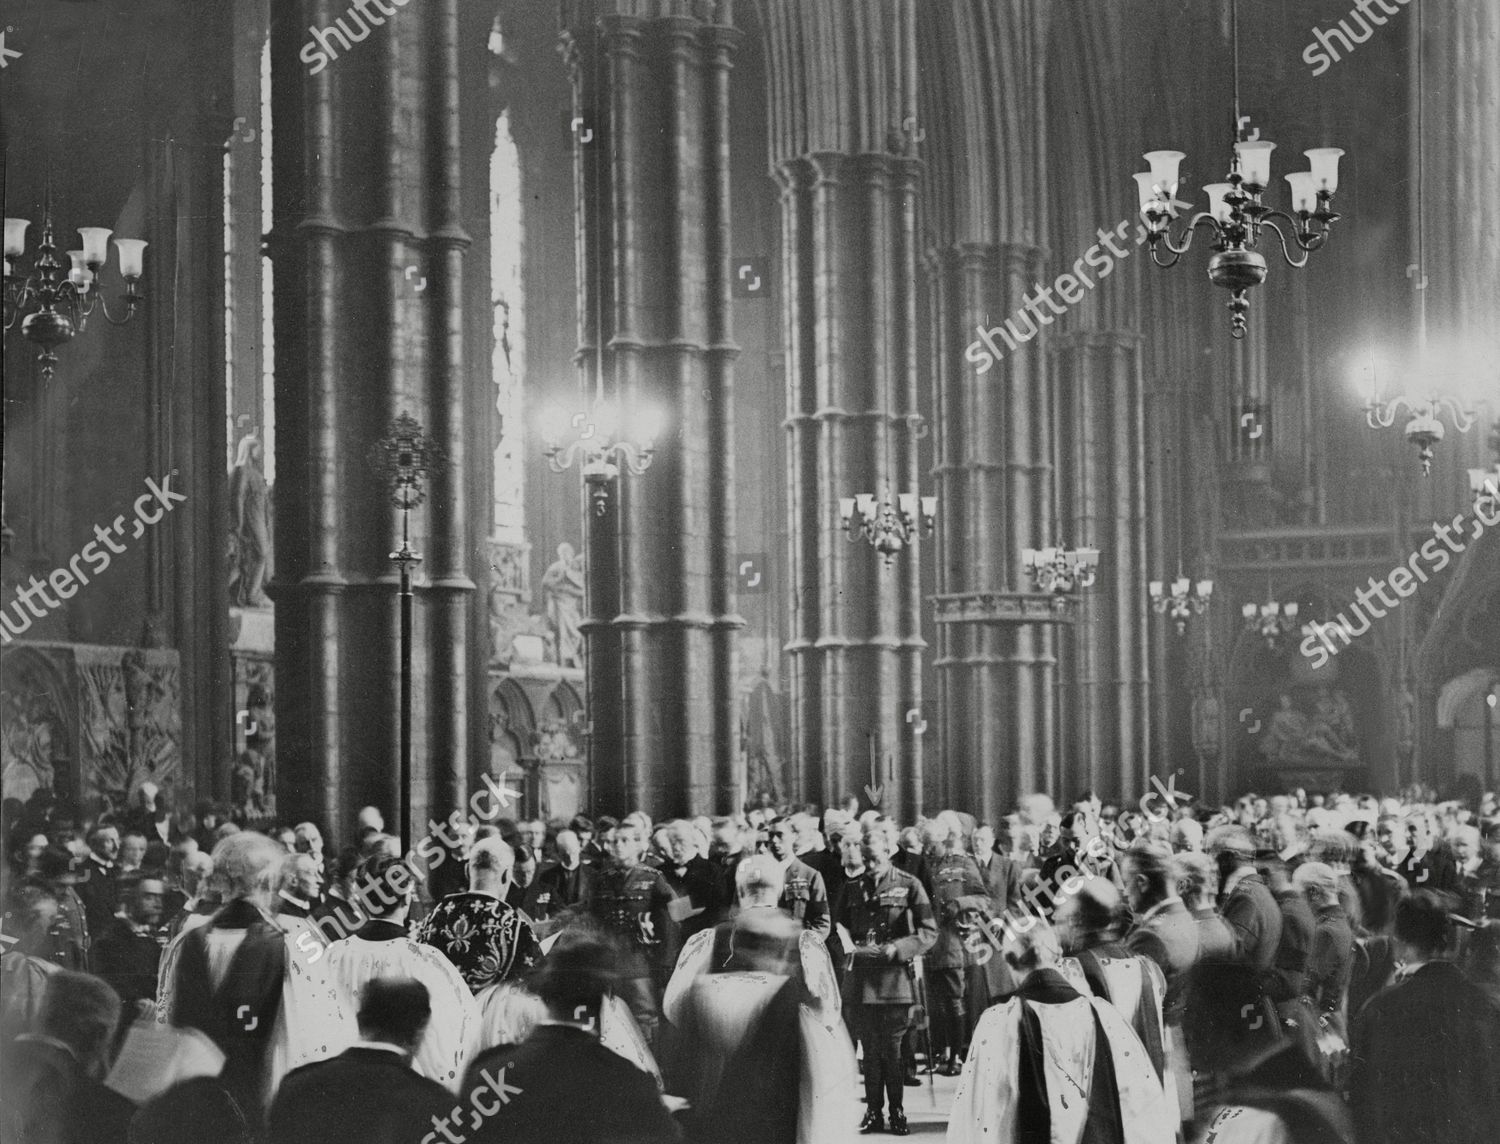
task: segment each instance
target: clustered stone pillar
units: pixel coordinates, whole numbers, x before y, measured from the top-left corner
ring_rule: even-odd
[[[288,814],[313,816],[340,838],[351,828],[354,808],[374,803],[393,827],[406,798],[419,828],[434,804],[457,806],[466,784],[471,677],[468,649],[472,539],[465,492],[465,423],[483,414],[482,388],[464,385],[462,281],[466,236],[458,208],[457,0],[406,6],[364,6],[356,14],[335,0],[276,0],[272,21],[274,226],[269,238],[274,274],[278,448],[276,610],[280,798]],[[418,570],[414,662],[413,787],[398,790],[399,579],[388,555],[398,546],[399,518],[369,452],[402,411],[416,418],[445,457],[445,466],[429,479],[427,504],[413,515],[414,546],[426,559]]]
[[[619,402],[626,428],[643,407],[659,409],[666,425],[649,470],[608,481],[601,503],[586,489],[586,621],[592,803],[597,812],[620,813],[638,807],[655,817],[737,810],[745,795],[736,706],[734,572],[732,366],[736,353],[730,321],[728,144],[728,75],[736,39],[729,0],[666,3],[658,16],[640,17],[628,0],[574,0],[563,8],[563,46],[572,77],[578,248],[580,405],[587,409],[598,387]]]
[[[916,206],[919,165],[915,157],[915,5],[909,0],[807,5],[791,0],[773,0],[764,7],[772,95],[771,162],[782,189],[782,298],[787,365],[790,567],[794,594],[789,654],[793,749],[805,799],[828,805],[865,790],[886,812],[908,819],[923,807],[920,738],[907,714],[921,706],[920,580],[917,553],[907,549],[888,568],[870,545],[849,543],[840,525],[839,498],[919,492],[917,394]],[[846,66],[862,80],[847,87],[833,67]],[[823,101],[800,93],[837,92],[841,98]]]
[[[931,58],[946,61],[943,70],[923,80],[935,113],[926,125],[933,153],[955,155],[955,162],[932,166],[928,264],[933,311],[933,372],[940,549],[937,571],[938,685],[946,801],[997,823],[1025,792],[1058,790],[1057,628],[1048,602],[1036,595],[1021,566],[1022,549],[1078,540],[1058,535],[1054,482],[1056,423],[1046,344],[1057,320],[1033,293],[1044,280],[1048,210],[1042,65],[1051,5],[1039,0],[996,5],[980,0],[942,5],[925,28]]]

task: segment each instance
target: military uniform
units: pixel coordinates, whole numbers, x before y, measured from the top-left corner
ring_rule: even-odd
[[[831,928],[828,897],[823,877],[819,872],[794,857],[785,864],[785,879],[784,888],[778,903],[782,910],[803,924],[806,929],[826,940]]]
[[[964,853],[945,853],[929,863],[934,893],[933,906],[939,926],[938,938],[925,962],[931,995],[937,1051],[951,1054],[947,1075],[957,1075],[953,1062],[966,1049],[968,1026],[965,1001],[965,926],[977,916],[990,916],[991,904],[985,879],[975,860]]]
[[[670,907],[676,897],[659,870],[643,863],[627,868],[612,863],[600,866],[587,907],[590,914],[607,931],[620,937],[632,955],[632,965],[623,971],[620,992],[648,1039],[653,1035],[657,1022],[658,1000],[675,964],[678,950],[678,929]]]
[[[909,1008],[916,999],[909,963],[935,945],[938,933],[929,898],[919,879],[891,866],[882,876],[869,871],[844,886],[835,910],[835,921],[848,930],[853,946],[853,960],[842,985],[846,1020],[863,1047],[867,1110],[878,1114],[882,1106],[882,1087],[893,1115],[904,1107],[902,1040],[910,1023]]]

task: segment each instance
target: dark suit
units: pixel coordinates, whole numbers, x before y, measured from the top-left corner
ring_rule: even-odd
[[[527,890],[524,902],[524,910],[534,922],[548,921],[565,911],[586,909],[595,884],[596,870],[580,861],[579,865],[570,870],[558,862],[549,863],[540,870]]]
[[[721,899],[717,872],[707,859],[695,856],[682,866],[674,866],[669,860],[661,868],[661,874],[676,896],[689,898],[693,908],[702,911],[681,921],[681,936],[683,940],[721,920],[721,915],[730,903]]]
[[[975,859],[986,885],[993,917],[1001,916],[1021,899],[1021,874],[1019,866],[1013,861],[993,851],[988,855],[976,855]]]
[[[1492,1144],[1500,1117],[1500,1006],[1449,962],[1431,962],[1370,1000],[1353,1025],[1351,1039],[1351,1100],[1360,1144]]]
[[[0,1077],[0,1141],[31,1144],[125,1144],[129,1122],[135,1111],[135,1104],[88,1076],[77,1060],[60,1047],[24,1035],[6,1050],[4,1067]]]
[[[282,1082],[270,1109],[268,1138],[271,1144],[416,1144],[434,1131],[434,1120],[450,1116],[457,1101],[442,1085],[411,1070],[407,1058],[389,1050],[354,1046],[335,1058],[306,1065],[289,1073]],[[461,1130],[468,1125],[462,1120],[455,1125]]]
[[[1221,905],[1221,914],[1235,935],[1237,954],[1260,969],[1269,970],[1274,963],[1282,932],[1282,912],[1273,895],[1259,874],[1252,872],[1242,877]]]
[[[541,1025],[520,1046],[502,1046],[480,1054],[469,1066],[463,1086],[464,1123],[460,1127],[469,1144],[609,1144],[627,1140],[634,1144],[656,1144],[681,1140],[681,1131],[666,1110],[653,1079],[599,1042],[590,1032],[573,1026]],[[468,1119],[476,1097],[496,1110],[471,1127]],[[423,1137],[415,1136],[409,1144],[417,1144]]]

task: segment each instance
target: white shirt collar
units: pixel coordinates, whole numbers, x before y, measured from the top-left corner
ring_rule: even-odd
[[[409,1051],[396,1044],[377,1040],[359,1040],[353,1047],[361,1049],[369,1049],[390,1052],[405,1058]]]

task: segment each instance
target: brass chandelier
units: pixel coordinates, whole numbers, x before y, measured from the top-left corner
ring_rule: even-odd
[[[1329,147],[1306,150],[1311,170],[1287,174],[1294,215],[1265,205],[1263,197],[1270,183],[1272,142],[1262,140],[1240,111],[1237,0],[1231,0],[1231,39],[1233,63],[1233,156],[1226,182],[1207,184],[1208,209],[1192,216],[1178,238],[1169,229],[1181,205],[1175,199],[1183,151],[1157,150],[1144,154],[1152,170],[1136,174],[1140,212],[1146,224],[1146,238],[1152,261],[1163,268],[1172,266],[1188,251],[1200,226],[1211,233],[1214,253],[1208,264],[1209,281],[1230,291],[1231,335],[1238,340],[1247,332],[1248,292],[1267,277],[1267,260],[1256,247],[1266,230],[1276,234],[1286,264],[1298,270],[1306,266],[1311,253],[1324,245],[1338,216],[1331,207],[1338,183],[1338,159],[1344,151]]]

